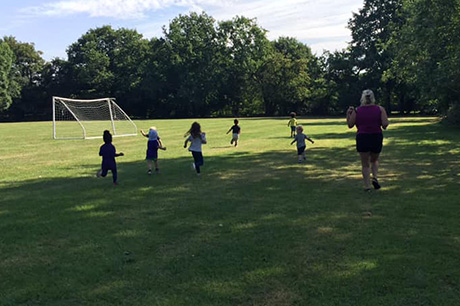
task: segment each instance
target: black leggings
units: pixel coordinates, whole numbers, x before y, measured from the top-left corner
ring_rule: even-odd
[[[101,175],[102,177],[106,177],[108,170],[110,170],[112,171],[113,181],[115,184],[117,181],[117,169],[116,165],[111,165],[113,166],[102,166],[102,170]]]
[[[192,154],[194,159],[195,169],[197,173],[200,173],[200,165],[201,167],[204,163],[202,152],[191,151]]]

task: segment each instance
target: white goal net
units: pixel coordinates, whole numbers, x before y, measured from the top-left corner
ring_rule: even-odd
[[[57,97],[53,97],[53,135],[54,139],[81,139],[102,138],[103,130],[110,130],[113,136],[133,136],[137,135],[137,127],[129,117],[115,102],[113,98],[108,98],[88,100],[82,100]]]

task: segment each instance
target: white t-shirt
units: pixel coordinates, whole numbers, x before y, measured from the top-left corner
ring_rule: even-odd
[[[306,142],[305,141],[308,137],[308,136],[302,133],[298,133],[295,137],[295,138],[297,142],[297,146],[298,148],[306,146]]]
[[[188,138],[188,139],[191,143],[189,147],[189,151],[202,152],[202,141],[206,141],[205,133],[203,133],[202,132],[201,137],[194,138],[194,137],[190,135]]]

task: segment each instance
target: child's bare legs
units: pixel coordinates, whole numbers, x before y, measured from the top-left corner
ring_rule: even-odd
[[[147,160],[148,170],[148,174],[150,175],[152,171],[152,160]]]
[[[370,174],[371,170],[370,165],[370,153],[364,152],[360,152],[361,161],[362,167],[362,172],[365,189],[367,190],[371,188]]]
[[[157,159],[153,160],[147,160],[148,170],[148,174],[151,175],[152,173],[152,165],[154,162],[155,167],[155,171],[158,172],[159,172],[158,161]]]
[[[235,140],[234,143],[235,143],[234,145],[236,148],[238,144],[238,140]]]
[[[298,155],[298,162],[300,163],[303,161],[301,160],[306,160],[306,155],[304,151],[303,153]]]
[[[306,159],[305,155],[305,151],[306,147],[304,146],[302,147],[298,147],[297,149],[298,159],[298,163],[302,163],[302,159]]]

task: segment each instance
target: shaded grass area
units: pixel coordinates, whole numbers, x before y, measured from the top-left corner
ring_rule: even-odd
[[[47,124],[0,125],[3,146],[0,150],[0,163],[3,175],[0,181],[0,305],[368,305],[459,305],[460,273],[457,267],[460,248],[458,156],[460,152],[458,131],[439,126],[433,118],[402,118],[394,121],[386,133],[381,165],[382,190],[369,194],[362,192],[359,162],[354,147],[354,133],[345,128],[343,119],[299,120],[316,143],[307,149],[306,164],[296,164],[295,148],[289,146],[289,131],[281,119],[240,120],[243,132],[239,148],[230,147],[225,133],[232,122],[217,119],[201,120],[210,142],[204,149],[205,163],[202,176],[198,179],[190,168],[192,159],[182,147],[182,135],[191,120],[175,120],[137,123],[148,126],[156,123],[169,151],[160,153],[162,173],[148,178],[143,160],[145,142],[139,138],[116,139],[114,144],[128,155],[119,159],[120,185],[113,189],[110,178],[98,180],[93,177],[99,163],[97,155],[99,141],[54,142],[47,139]],[[28,128],[36,131],[36,139],[22,139]]]

